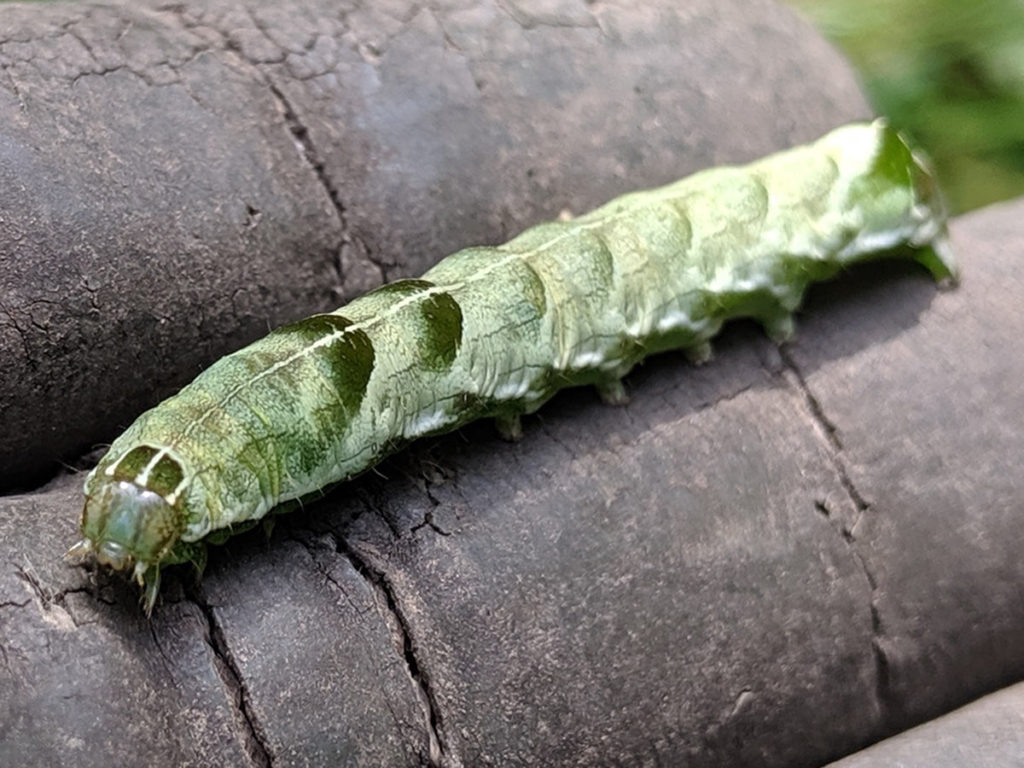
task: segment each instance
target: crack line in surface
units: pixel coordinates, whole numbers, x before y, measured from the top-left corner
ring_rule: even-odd
[[[339,220],[340,240],[334,252],[333,266],[338,282],[335,291],[341,295],[345,295],[345,266],[346,252],[353,247],[379,270],[383,282],[389,282],[388,272],[389,264],[374,256],[368,245],[350,232],[347,216],[347,208],[342,200],[340,191],[327,171],[324,158],[312,141],[309,128],[304,124],[292,102],[266,69],[270,66],[283,63],[293,51],[285,48],[281,58],[264,60],[250,58],[234,38],[215,24],[203,26],[220,37],[223,50],[233,52],[251,70],[257,80],[266,86],[281,112],[286,126],[298,151],[313,172],[320,186],[324,189]],[[273,46],[281,46],[270,37],[267,29],[250,9],[245,8],[251,23]],[[190,28],[190,23],[176,6],[168,6],[163,9],[177,13],[186,28]],[[315,42],[315,37],[306,47],[307,51]],[[345,14],[341,16],[346,27]],[[295,78],[301,81],[308,78]]]
[[[871,622],[871,645],[876,674],[875,687],[875,695],[882,712],[883,720],[888,721],[896,703],[891,688],[891,670],[889,660],[881,644],[881,639],[885,633],[878,605],[878,583],[863,554],[859,551],[854,537],[847,528],[837,521],[833,524],[831,511],[824,500],[815,500],[815,507],[841,534],[846,547],[864,575],[870,589],[869,611]]]
[[[312,142],[308,128],[300,119],[297,112],[280,87],[272,81],[269,75],[261,75],[268,88],[282,111],[283,118],[296,146],[314,173],[321,186],[325,190],[338,218],[341,232],[340,241],[334,255],[333,264],[338,281],[339,290],[343,291],[345,279],[343,257],[345,250],[352,245],[352,238],[349,230],[346,208],[341,198],[340,192],[325,169],[325,162]],[[363,248],[369,258],[369,248]],[[381,267],[382,275],[386,278]]]
[[[9,561],[14,568],[16,576],[26,584],[32,592],[42,611],[47,612],[59,611],[63,615],[67,617],[76,628],[95,623],[95,621],[85,621],[78,617],[66,600],[69,595],[85,594],[102,603],[113,605],[113,601],[100,594],[97,584],[94,580],[91,586],[67,587],[58,590],[53,589],[42,582],[31,562],[26,559],[26,567]],[[31,597],[29,600],[22,604],[10,601],[4,605],[23,607],[32,601]]]
[[[382,282],[389,282],[388,268],[394,266],[375,256],[371,248],[360,238],[351,232],[347,216],[347,208],[341,198],[341,193],[326,169],[326,162],[313,143],[308,128],[300,119],[297,111],[282,89],[271,80],[270,76],[261,72],[259,67],[253,65],[266,85],[282,111],[283,118],[296,146],[314,173],[319,183],[326,192],[339,220],[340,240],[334,254],[333,265],[338,281],[338,293],[345,295],[345,263],[346,253],[350,248],[354,248],[379,270]]]
[[[249,692],[212,607],[205,598],[200,584],[187,591],[187,598],[199,608],[205,618],[207,625],[206,641],[214,653],[218,675],[234,702],[243,727],[244,745],[247,753],[253,763],[261,768],[272,768],[274,763],[264,730],[252,711],[249,699]]]
[[[425,527],[428,527],[439,535],[447,537],[451,535],[451,531],[446,530],[436,523],[433,517],[433,511],[442,505],[442,501],[433,493],[432,488],[436,483],[429,478],[424,476],[421,483],[415,483],[421,487],[432,507],[426,511],[421,522],[411,527],[409,533],[413,534]]]
[[[337,552],[349,560],[354,569],[383,600],[388,612],[389,622],[397,632],[396,645],[400,645],[407,672],[417,687],[426,719],[429,744],[428,765],[437,768],[444,765],[447,752],[441,735],[442,721],[436,696],[430,684],[430,678],[415,654],[416,645],[412,638],[411,627],[398,602],[391,584],[383,573],[374,569],[348,545],[341,536],[332,534]]]
[[[288,540],[294,542],[300,546],[307,552],[317,571],[323,575],[326,583],[332,585],[335,590],[341,593],[355,615],[361,618],[375,608],[360,608],[344,586],[332,575],[329,567],[321,561],[317,554],[317,550],[328,551],[338,556],[337,540],[335,535],[331,533],[326,534],[326,538],[330,540],[330,545],[325,547],[318,540],[324,536],[310,529],[298,528],[292,528]],[[389,712],[396,728],[401,731],[406,728],[407,722],[396,710],[389,695],[384,695],[383,701]],[[377,593],[372,585],[367,584],[375,598]],[[343,560],[355,569],[351,561],[342,555]],[[365,576],[356,572],[359,579],[366,583]],[[387,625],[390,630],[392,625]]]
[[[268,77],[264,76],[268,88],[281,108],[285,122],[299,150],[315,173],[320,183],[324,188],[337,212],[344,230],[346,210],[341,200],[339,191],[325,170],[325,164],[310,139],[309,130],[299,118],[297,112],[280,87],[273,82]]]
[[[854,485],[840,454],[843,450],[837,425],[827,417],[820,402],[813,394],[792,355],[785,347],[780,347],[779,352],[786,369],[795,380],[794,387],[799,390],[814,421],[824,435],[830,449],[829,453],[830,459],[838,474],[844,489],[856,507],[858,516],[848,532],[851,537],[864,513],[870,509],[870,505]]]
[[[871,645],[876,674],[875,693],[883,722],[889,722],[896,703],[891,687],[891,666],[881,642],[885,632],[878,605],[879,587],[878,582],[865,557],[859,550],[854,532],[870,505],[855,487],[840,456],[843,446],[839,438],[837,424],[827,417],[819,400],[813,395],[804,376],[791,353],[784,347],[779,347],[779,353],[785,367],[786,378],[790,385],[800,393],[813,422],[821,433],[828,449],[827,453],[845,491],[857,510],[857,516],[852,526],[847,527],[837,518],[833,520],[832,513],[825,500],[815,499],[815,507],[840,533],[848,550],[866,579],[870,590]]]

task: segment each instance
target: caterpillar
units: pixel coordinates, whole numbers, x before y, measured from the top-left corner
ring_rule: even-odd
[[[593,384],[607,402],[624,401],[623,376],[648,354],[680,348],[696,359],[708,358],[711,339],[727,319],[746,316],[761,322],[772,339],[783,341],[793,333],[793,315],[809,283],[826,279],[852,263],[887,256],[917,259],[939,280],[954,281],[957,270],[948,247],[943,203],[927,166],[893,128],[881,121],[840,127],[812,144],[778,153],[746,166],[710,168],[663,188],[626,194],[581,217],[539,225],[496,247],[469,247],[443,259],[420,278],[389,283],[332,312],[315,315],[282,328],[213,364],[180,392],[140,416],[114,443],[85,480],[80,540],[67,553],[72,560],[90,559],[135,577],[148,615],[158,595],[161,566],[183,562],[204,563],[206,546],[252,526],[280,505],[359,474],[413,439],[452,430],[477,418],[491,417],[506,437],[520,435],[520,416],[535,411],[560,388]]]

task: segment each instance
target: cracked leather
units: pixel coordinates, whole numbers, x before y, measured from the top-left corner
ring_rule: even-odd
[[[76,533],[80,478],[60,473],[39,490],[0,497],[0,764],[295,765],[817,765],[1021,675],[1020,472],[1024,325],[1010,252],[1021,247],[1020,204],[969,216],[953,228],[968,278],[958,291],[938,294],[926,275],[905,268],[865,270],[814,293],[797,342],[782,354],[745,325],[726,331],[710,364],[697,369],[664,355],[630,376],[631,405],[607,409],[588,391],[565,392],[526,422],[523,441],[510,446],[481,424],[416,446],[279,523],[270,539],[255,531],[214,551],[203,582],[172,570],[151,622],[143,617],[130,584],[60,562]],[[52,475],[49,463],[103,438],[214,357],[279,321],[319,309],[388,276],[415,273],[461,244],[502,240],[522,226],[717,162],[746,160],[866,114],[849,72],[809,29],[769,2],[691,3],[684,12],[668,1],[637,8],[613,4],[444,4],[210,3],[0,6],[0,340],[4,478]]]

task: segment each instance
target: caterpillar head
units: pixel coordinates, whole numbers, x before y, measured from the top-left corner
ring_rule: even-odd
[[[185,517],[174,502],[173,490],[167,490],[168,474],[181,478],[180,465],[170,456],[155,457],[159,451],[145,446],[133,450],[112,461],[108,460],[109,454],[89,476],[85,485],[85,501],[81,521],[82,539],[67,552],[68,559],[78,561],[90,558],[101,564],[120,571],[131,571],[134,578],[145,590],[144,599],[148,613],[155,599],[159,581],[159,568],[179,540],[185,528]]]

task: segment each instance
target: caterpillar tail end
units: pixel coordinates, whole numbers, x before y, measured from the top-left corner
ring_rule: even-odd
[[[915,203],[912,209],[919,226],[909,243],[915,250],[915,259],[928,269],[941,288],[953,287],[959,282],[959,270],[950,244],[948,230],[948,206],[937,182],[931,161],[920,149],[913,149],[902,136],[899,141],[910,151],[912,184]]]

